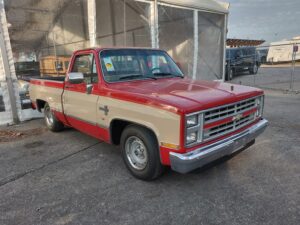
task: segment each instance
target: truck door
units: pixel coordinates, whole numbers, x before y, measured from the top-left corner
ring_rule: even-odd
[[[98,89],[98,76],[96,66],[95,57],[92,51],[87,53],[81,54],[74,56],[74,60],[72,66],[71,64],[70,72],[78,72],[83,73],[84,77],[84,82],[77,84],[72,84],[66,80],[65,84],[65,88],[63,96],[63,100],[64,112],[67,117],[69,123],[75,128],[89,134],[93,135],[94,131],[93,129],[96,127],[96,108],[98,99],[98,95],[94,93],[96,93]],[[91,93],[87,93],[87,85],[92,85],[92,89]]]

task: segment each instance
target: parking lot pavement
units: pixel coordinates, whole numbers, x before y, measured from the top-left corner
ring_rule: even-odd
[[[290,95],[268,91],[266,98],[265,116],[270,122],[270,126],[262,136],[258,138],[255,145],[231,159],[225,160],[221,163],[216,163],[205,169],[200,169],[184,176],[169,170],[159,179],[153,182],[143,182],[132,177],[127,171],[122,161],[118,148],[101,142],[71,129],[58,133],[52,133],[43,129],[43,120],[34,120],[9,129],[16,129],[22,132],[27,130],[42,129],[37,133],[33,132],[27,136],[20,136],[17,141],[0,143],[0,225],[19,224],[25,225],[42,224],[160,224],[271,224],[299,224],[300,218],[300,139],[300,120],[299,116],[300,102],[300,95]]]
[[[256,75],[251,75],[250,76],[248,72],[237,74],[231,82],[234,83],[242,84],[252,86],[256,86],[264,88],[279,90],[287,90],[291,89],[291,79],[293,79],[292,90],[300,92],[300,68],[299,66],[295,67],[295,71],[293,77],[291,76],[292,71],[291,67],[285,67],[269,66],[267,67],[261,67]]]

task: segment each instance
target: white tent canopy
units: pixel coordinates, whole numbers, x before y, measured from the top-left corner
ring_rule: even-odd
[[[2,29],[9,32],[5,38],[6,43],[4,51],[8,51],[15,61],[38,59],[43,56],[54,55],[70,55],[74,51],[79,49],[97,46],[117,46],[158,47],[167,51],[182,67],[185,74],[193,79],[220,80],[224,77],[224,61],[226,41],[227,17],[229,4],[212,0],[79,0],[38,0],[26,0],[22,1],[16,0],[0,0],[5,3],[5,11],[1,12],[2,24]],[[20,102],[9,102],[8,89],[6,79],[8,75],[7,71],[1,70],[0,75],[1,84],[0,93],[4,93],[2,99],[5,104],[6,113],[11,114],[11,109],[15,108],[20,109]],[[18,100],[19,94],[13,60],[9,60],[10,76],[14,83],[15,95]],[[16,103],[16,107],[10,106]]]
[[[205,11],[221,13],[228,13],[229,4],[224,2],[220,2],[213,0],[161,0],[158,2],[164,3],[168,3],[174,5],[193,8]]]

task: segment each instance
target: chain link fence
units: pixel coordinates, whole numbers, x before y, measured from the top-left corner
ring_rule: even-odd
[[[248,54],[245,47],[235,48],[240,50],[240,54],[232,53],[233,50],[227,49],[227,56],[226,78],[229,82],[267,89],[286,91],[300,92],[300,54],[299,49],[300,42],[291,43],[273,44],[264,46],[256,47],[256,53]],[[257,70],[252,68],[257,64]],[[232,56],[228,56],[230,52]]]

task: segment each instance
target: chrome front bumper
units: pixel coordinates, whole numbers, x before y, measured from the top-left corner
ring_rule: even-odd
[[[234,135],[222,140],[207,146],[205,146],[188,153],[182,154],[171,152],[170,155],[171,168],[175,171],[182,173],[186,173],[195,169],[203,166],[211,162],[224,156],[229,155],[245,147],[249,143],[262,133],[268,125],[268,121],[265,119],[261,119],[260,121],[244,131],[238,134]]]

